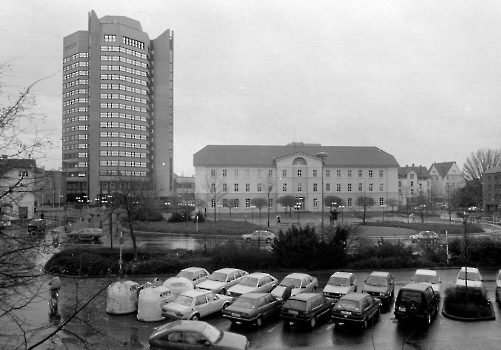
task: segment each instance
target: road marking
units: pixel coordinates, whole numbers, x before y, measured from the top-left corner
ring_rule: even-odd
[[[334,328],[334,324],[331,324],[327,326],[326,329],[328,331],[333,328]]]
[[[270,333],[274,331],[279,325],[278,323],[277,325],[276,325],[268,330],[268,333]]]

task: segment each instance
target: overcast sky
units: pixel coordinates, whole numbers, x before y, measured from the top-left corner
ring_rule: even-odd
[[[0,0],[0,62],[14,59],[14,71],[8,81],[11,90],[21,89],[37,79],[53,75],[37,86],[37,112],[48,115],[46,127],[53,130],[55,148],[40,165],[53,170],[61,167],[61,134],[63,37],[79,30],[87,30],[88,12],[93,9],[99,18],[108,15],[128,16],[139,21],[152,40],[168,29],[174,30],[174,170],[178,175],[193,176],[193,154],[209,144],[260,145],[284,145],[293,141],[335,146],[376,146],[393,155],[401,166],[414,164],[430,167],[433,162],[456,161],[461,169],[471,152],[481,148],[500,148],[501,123],[501,2],[486,0],[480,2],[459,0],[441,1],[372,1],[276,1],[210,1],[144,0],[138,1]]]

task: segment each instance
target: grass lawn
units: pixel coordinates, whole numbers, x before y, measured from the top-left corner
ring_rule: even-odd
[[[201,234],[216,235],[233,235],[238,236],[242,234],[252,233],[257,230],[266,230],[267,228],[249,222],[228,220],[220,220],[216,221],[208,220],[203,223],[198,223],[198,232],[197,229],[197,224],[193,222],[184,223],[170,223],[166,221],[158,222],[134,222],[134,229],[136,230],[146,232],[173,233],[177,233],[191,235]],[[270,227],[270,231],[274,232],[275,230]]]

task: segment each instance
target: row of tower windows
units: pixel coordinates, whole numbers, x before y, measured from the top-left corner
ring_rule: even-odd
[[[73,90],[63,93],[63,98],[73,96],[79,94],[87,94],[87,89],[77,89]]]
[[[75,59],[80,58],[88,58],[88,53],[86,52],[79,52],[67,57],[63,58],[63,64]]]
[[[105,156],[122,157],[142,158],[147,158],[147,154],[146,153],[138,152],[118,151],[100,151],[100,156],[105,157]]]
[[[101,160],[100,162],[100,166],[114,166],[129,167],[133,167],[146,168],[148,163],[144,162],[123,161],[114,160]]]
[[[120,175],[125,176],[140,177],[144,177],[148,176],[148,172],[138,171],[128,171],[108,170],[100,170],[100,173],[99,171],[100,176],[118,176]]]
[[[136,130],[143,131],[147,131],[147,127],[143,125],[119,122],[101,122],[100,125],[101,128],[118,128]]]
[[[145,47],[145,43],[138,40],[126,37],[123,37],[123,43],[127,45],[135,47],[140,49],[144,49]]]
[[[73,99],[65,101],[63,101],[63,107],[79,103],[88,103],[88,99],[86,98],[76,98],[78,99]]]
[[[106,109],[107,108],[118,109],[122,109],[134,111],[139,112],[147,112],[147,109],[144,107],[142,107],[130,105],[115,103],[101,103],[100,106],[100,108]]]
[[[63,76],[63,80],[65,80],[78,76],[88,76],[88,71],[86,70],[81,70],[77,71],[67,74]]]
[[[101,74],[100,77],[101,80],[119,80],[133,83],[145,86],[147,85],[147,81],[146,80],[138,79],[127,76],[115,74]]]
[[[73,86],[82,85],[88,85],[88,80],[86,79],[80,79],[76,80],[63,84],[63,89],[66,89]]]
[[[144,59],[148,59],[148,55],[134,50],[123,47],[117,46],[101,46],[101,51],[104,52],[119,52],[123,53],[137,57]]]
[[[80,134],[76,135],[72,135],[63,137],[63,141],[67,141],[82,140],[86,140],[88,139],[88,135],[84,134]]]
[[[122,66],[118,65],[101,65],[100,69],[103,71],[109,70],[114,71],[122,71],[128,73],[146,77],[149,74],[145,71]]]
[[[117,132],[101,132],[100,135],[101,138],[126,138],[131,139],[146,140],[148,136],[144,135],[127,133]]]
[[[134,115],[125,113],[111,112],[101,112],[100,115],[101,118],[117,118],[133,120],[142,121],[146,122],[148,117],[144,116]]]
[[[74,107],[76,108],[72,108],[65,110],[63,110],[63,115],[65,115],[78,112],[88,112],[88,107]]]
[[[88,149],[88,144],[69,144],[71,145],[66,145],[62,146],[62,149],[63,151],[77,149]]]
[[[144,68],[148,68],[148,64],[144,62],[135,60],[128,58],[120,56],[112,55],[101,55],[101,60],[104,61],[117,61],[122,62],[136,66]]]
[[[79,61],[81,62],[76,62],[69,65],[63,67],[63,71],[67,71],[78,67],[86,67],[88,66],[88,62],[86,61]]]
[[[136,93],[145,95],[147,94],[147,90],[133,87],[127,85],[119,84],[101,84],[101,89],[104,90],[118,90]]]
[[[72,122],[83,121],[87,121],[88,119],[89,118],[85,115],[81,115],[81,116],[68,117],[63,119],[63,124],[74,123]]]
[[[136,97],[128,95],[120,94],[111,94],[101,93],[100,96],[101,99],[108,99],[121,100],[145,104],[147,103],[147,100],[143,98]]]
[[[146,144],[130,142],[118,141],[103,141],[101,142],[100,143],[100,147],[112,147],[127,148],[142,149],[146,149],[147,145]]]
[[[78,131],[86,131],[88,130],[88,126],[86,125],[76,125],[78,126],[66,127],[68,128],[63,128],[63,133]]]

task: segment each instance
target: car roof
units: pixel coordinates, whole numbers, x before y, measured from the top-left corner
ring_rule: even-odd
[[[427,289],[427,288],[431,288],[431,284],[427,283],[410,283],[405,285],[400,289],[403,290],[409,289],[414,290],[419,290],[423,291]]]
[[[306,277],[307,277],[311,276],[305,273],[292,273],[288,275],[284,278],[296,278],[300,279]]]
[[[250,299],[258,299],[263,296],[268,295],[270,295],[270,293],[266,293],[262,292],[261,293],[255,292],[256,293],[252,292],[254,293],[246,293],[241,295],[240,297],[244,297]]]
[[[156,328],[154,333],[152,336],[165,331],[178,330],[193,330],[201,332],[207,327],[207,323],[203,321],[181,320],[170,322],[161,326]]]
[[[343,300],[360,301],[368,295],[367,293],[357,292],[353,292],[351,293],[346,294],[340,298]]]
[[[231,272],[240,270],[241,269],[233,268],[223,268],[219,269],[213,272],[227,273],[230,273]]]
[[[438,275],[438,272],[434,270],[426,269],[417,269],[415,273],[416,274],[425,275],[429,275],[434,276]]]
[[[469,273],[470,272],[479,272],[478,268],[471,267],[467,267]],[[460,273],[461,272],[465,271],[466,267],[461,267]]]
[[[254,277],[261,278],[259,277],[270,276],[270,277],[272,276],[266,273],[260,272],[255,272],[251,273],[245,276],[248,277]]]
[[[265,230],[257,230],[252,233],[262,232],[269,233],[273,233],[273,232]]]
[[[203,289],[190,289],[192,290],[185,291],[180,294],[181,295],[189,296],[191,297],[195,297],[209,293],[210,291]]]
[[[342,277],[349,278],[352,274],[353,276],[353,274],[349,272],[345,272],[339,271],[331,275],[331,277],[335,277],[334,276],[338,277]]]
[[[197,267],[190,267],[180,270],[182,271],[193,272],[201,270],[205,270],[203,268]]]
[[[372,272],[371,272],[370,276],[381,276],[386,277],[391,274],[388,272],[374,271]]]
[[[293,300],[292,299],[296,300],[307,301],[321,294],[315,293],[300,293],[290,297],[289,300]]]
[[[435,232],[433,231],[421,231],[418,233],[424,233],[428,234],[431,233],[435,234]]]

